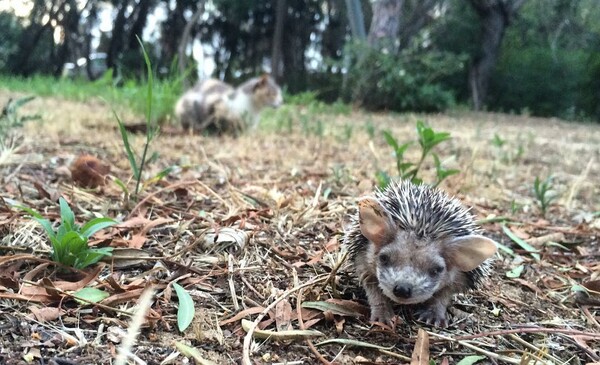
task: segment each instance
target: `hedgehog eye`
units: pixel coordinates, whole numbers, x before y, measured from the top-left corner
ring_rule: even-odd
[[[435,266],[431,268],[430,267],[429,274],[434,277],[439,275],[443,272],[444,268],[443,266]]]
[[[390,261],[390,258],[388,254],[383,253],[379,255],[379,260],[381,265],[385,266],[389,265]]]

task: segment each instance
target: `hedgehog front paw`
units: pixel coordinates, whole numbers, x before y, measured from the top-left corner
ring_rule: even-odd
[[[446,307],[431,306],[420,310],[416,311],[417,318],[418,320],[426,323],[432,326],[444,328],[448,327],[448,318],[446,312]]]
[[[370,322],[380,322],[389,325],[393,325],[394,321],[393,322],[394,314],[392,307],[386,303],[382,303],[384,304],[375,305],[371,307],[371,313]]]

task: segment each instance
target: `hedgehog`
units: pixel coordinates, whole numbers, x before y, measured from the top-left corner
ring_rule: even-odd
[[[448,324],[447,310],[454,294],[478,288],[489,272],[491,258],[498,251],[495,241],[483,236],[470,211],[457,199],[448,195],[441,190],[424,184],[417,185],[405,180],[391,182],[385,189],[379,189],[371,196],[364,197],[358,201],[358,212],[353,217],[344,237],[344,242],[348,249],[355,273],[365,291],[371,311],[370,321],[391,324],[394,317],[393,303],[415,307],[417,319],[430,325],[445,328]]]

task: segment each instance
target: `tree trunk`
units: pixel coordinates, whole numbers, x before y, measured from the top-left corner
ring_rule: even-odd
[[[473,60],[469,73],[469,83],[471,91],[473,106],[475,110],[481,110],[485,103],[488,91],[490,77],[499,57],[502,40],[506,29],[514,16],[526,0],[469,0],[472,6],[478,15],[481,23],[481,46],[480,53]]]
[[[129,0],[123,0],[117,14],[112,31],[112,34],[106,60],[107,68],[113,69],[113,74],[116,78],[117,74],[115,69],[116,67],[117,60],[123,49],[123,43],[124,39],[123,35],[126,21],[127,19],[125,14],[128,6]]]
[[[272,64],[271,69],[272,67],[271,74],[279,84],[282,80],[283,73],[282,62],[282,54],[283,32],[284,25],[287,12],[287,0],[277,0],[275,19],[275,27],[272,46],[272,55],[271,60]]]
[[[368,37],[368,42],[370,46],[380,49],[391,47],[387,51],[395,51],[397,48],[397,38],[400,26],[400,22],[404,0],[378,0],[373,5],[373,15]]]
[[[193,28],[199,20],[202,15],[204,11],[204,2],[200,2],[197,9],[190,20],[186,25],[183,32],[179,46],[179,55],[178,59],[179,67],[181,75],[185,75],[186,70],[187,66],[187,60],[186,49],[189,42],[190,34]],[[184,90],[188,89],[189,83],[185,76],[182,80],[182,86]],[[199,66],[202,67],[202,65]]]
[[[360,0],[345,0],[347,9],[348,18],[353,38],[357,40],[366,40],[366,34],[364,16],[362,9]]]
[[[415,36],[427,25],[432,22],[433,18],[428,14],[432,9],[442,1],[439,0],[415,0],[417,1],[412,1],[410,13],[405,15],[401,20],[399,34],[400,47],[403,48],[410,44],[411,40]],[[405,13],[407,7],[405,5]]]
[[[148,14],[150,10],[151,4],[151,0],[140,0],[136,7],[136,11],[133,13],[137,13],[129,34],[128,50],[132,50],[139,49],[139,44],[136,35],[141,41],[144,28],[147,22]]]
[[[170,64],[176,57],[178,50],[179,42],[181,39],[186,23],[184,13],[186,9],[184,6],[182,1],[177,1],[174,10],[169,12],[167,20],[162,24],[161,35],[161,41],[160,41],[162,53],[161,58],[161,66],[170,66]]]
[[[49,12],[48,11],[49,16],[47,21],[41,25],[33,23],[28,26],[22,34],[19,43],[19,50],[12,63],[13,67],[11,68],[14,73],[25,76],[29,76],[31,69],[29,62],[30,56],[32,55],[40,40],[46,31],[53,30],[52,21],[56,19],[59,14],[64,10],[67,0],[64,0],[58,4],[57,10],[54,10],[55,2],[52,2]]]

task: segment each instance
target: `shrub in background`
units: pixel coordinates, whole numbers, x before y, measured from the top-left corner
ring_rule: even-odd
[[[343,95],[346,100],[351,100],[368,109],[375,110],[380,110],[434,112],[445,110],[454,104],[454,97],[452,91],[444,87],[439,81],[443,78],[464,68],[465,57],[448,52],[426,51],[413,47],[407,48],[396,54],[382,52],[363,44],[350,45],[347,51],[350,56],[347,84]]]

